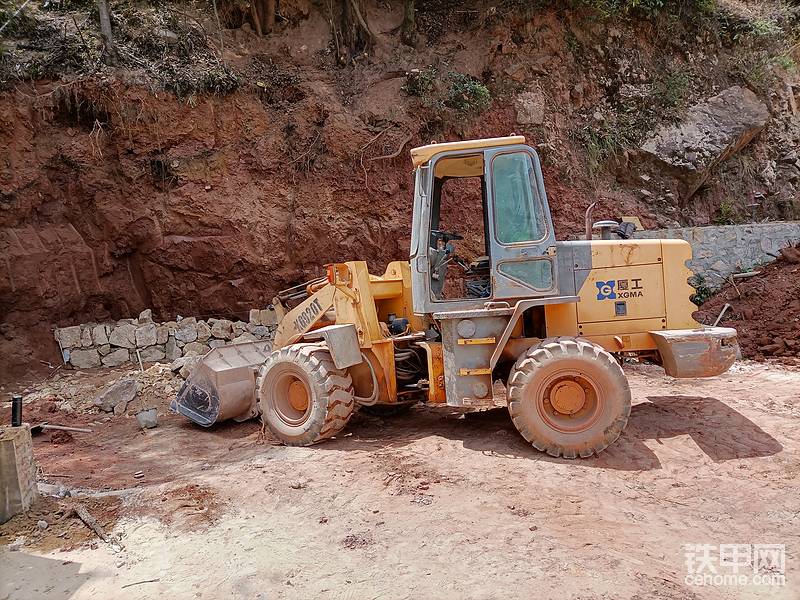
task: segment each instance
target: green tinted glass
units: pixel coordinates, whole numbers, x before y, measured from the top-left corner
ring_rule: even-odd
[[[537,191],[534,186],[533,165],[529,153],[515,153],[498,155],[493,159],[492,164],[496,235],[499,242],[509,244],[539,240],[545,236],[546,228]]]
[[[546,290],[552,288],[553,284],[552,264],[550,260],[545,259],[532,260],[501,263],[497,269],[503,274],[509,277],[540,290]]]

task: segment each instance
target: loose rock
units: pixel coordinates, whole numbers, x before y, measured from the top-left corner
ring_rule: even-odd
[[[128,403],[134,400],[138,392],[138,385],[135,379],[125,379],[115,383],[94,400],[94,405],[106,412],[116,412],[115,408],[123,403],[126,408]]]

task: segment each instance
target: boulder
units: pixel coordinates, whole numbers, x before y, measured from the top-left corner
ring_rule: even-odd
[[[164,344],[168,341],[169,335],[169,328],[165,325],[158,325],[157,328],[157,344]]]
[[[543,92],[537,88],[536,90],[524,92],[518,95],[515,99],[514,104],[516,111],[517,123],[525,125],[541,125],[544,123],[545,111],[545,100]]]
[[[62,328],[56,330],[56,338],[64,349],[72,348],[77,348],[81,346],[81,327],[79,326],[74,326]]]
[[[99,353],[93,349],[80,349],[82,350],[75,349],[70,352],[70,363],[77,368],[89,368],[101,366],[101,361]]]
[[[118,406],[122,405],[122,413],[129,403],[134,400],[138,392],[138,385],[135,379],[123,379],[110,386],[94,399],[93,404],[105,412],[113,412],[118,413]]]
[[[199,355],[203,355],[210,350],[208,346],[202,343],[198,342],[190,342],[185,345],[183,349],[183,354],[195,353]]]
[[[178,372],[184,366],[193,358],[198,357],[197,353],[190,353],[186,355],[176,359],[171,363],[170,368],[173,372]]]
[[[107,325],[98,325],[93,328],[92,335],[93,341],[96,346],[101,346],[109,344],[108,333]]]
[[[202,357],[196,356],[192,356],[190,360],[180,369],[178,373],[183,379],[187,379],[193,372],[200,361]]]
[[[227,345],[229,343],[228,340],[218,339],[213,338],[208,341],[209,348],[213,349],[216,348]]]
[[[197,340],[200,342],[206,342],[211,336],[211,329],[205,321],[201,321],[196,324],[195,328],[197,333]]]
[[[247,324],[241,321],[237,321],[232,324],[232,339],[239,336],[246,332],[247,328]]]
[[[152,309],[146,309],[140,313],[138,319],[138,324],[146,324],[153,323],[152,313]]]
[[[167,360],[174,360],[178,358],[182,355],[182,351],[177,345],[174,336],[169,336],[165,345],[165,352]]]
[[[171,364],[171,370],[178,373],[184,379],[188,378],[195,367],[200,361],[202,357],[197,354],[192,352],[183,357],[178,359]]]
[[[157,427],[158,422],[157,415],[157,408],[149,408],[136,413],[136,419],[138,424],[141,429],[148,429]]]
[[[274,308],[270,307],[269,308],[260,310],[260,320],[262,325],[267,326],[274,326],[278,324],[278,317],[277,313]]]
[[[214,321],[211,326],[211,334],[216,338],[222,339],[226,339],[232,330],[232,322],[228,320],[224,319],[220,319]]]
[[[251,309],[249,312],[249,323],[256,325],[261,325],[260,309]]]
[[[97,349],[102,358],[103,357],[107,355],[111,352],[111,346],[108,344],[103,344],[105,345],[98,346]]]
[[[81,346],[84,348],[88,348],[93,346],[91,331],[92,333],[92,327],[83,327],[81,335]]]
[[[194,342],[197,338],[196,322],[184,324],[186,320],[179,322],[179,326],[175,333],[176,340],[185,344],[187,343]]]
[[[146,348],[155,345],[157,342],[157,328],[155,324],[151,323],[138,327],[135,332],[135,336],[136,346],[139,348]]]
[[[111,367],[119,366],[130,361],[130,354],[128,350],[124,348],[119,348],[102,357],[102,364]]]
[[[237,344],[258,341],[258,338],[249,332],[245,332],[232,340],[232,344]]]
[[[136,327],[132,324],[122,324],[112,329],[108,337],[110,345],[122,348],[135,348],[135,339]]]
[[[734,86],[707,100],[694,106],[688,110],[685,118],[679,124],[662,126],[639,149],[641,157],[654,166],[660,175],[667,175],[675,179],[677,189],[684,200],[692,196],[708,178],[715,166],[741,150],[763,129],[769,118],[769,112],[765,104],[749,89]]]
[[[166,356],[165,350],[163,346],[154,345],[143,349],[140,352],[141,360],[144,362],[156,362],[164,360]]]
[[[252,328],[250,332],[259,339],[262,339],[270,335],[270,331],[269,328],[263,325],[259,325]]]

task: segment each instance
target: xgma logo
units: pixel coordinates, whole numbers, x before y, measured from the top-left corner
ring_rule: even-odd
[[[641,277],[640,278],[624,279],[604,281],[596,281],[595,283],[598,289],[597,300],[613,300],[619,298],[638,298],[644,296],[643,292],[644,288]]]
[[[615,287],[616,281],[612,280],[610,281],[597,281],[596,285],[598,289],[597,300],[612,299],[616,299],[617,295],[615,291]]]

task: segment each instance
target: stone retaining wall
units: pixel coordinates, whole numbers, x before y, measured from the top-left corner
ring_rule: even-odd
[[[694,227],[641,231],[635,233],[636,238],[652,238],[684,239],[692,245],[693,257],[689,264],[694,273],[703,277],[707,286],[713,290],[719,288],[732,273],[747,271],[757,266],[774,260],[780,248],[800,242],[800,221],[718,226]]]
[[[251,310],[249,322],[215,319],[199,320],[193,317],[155,324],[149,309],[142,312],[137,319],[125,319],[110,323],[89,323],[56,329],[55,337],[60,346],[65,363],[77,368],[87,368],[103,366],[117,366],[127,363],[149,362],[172,361],[184,356],[205,354],[209,349],[228,344],[272,339],[277,325],[277,317],[273,309]]]

